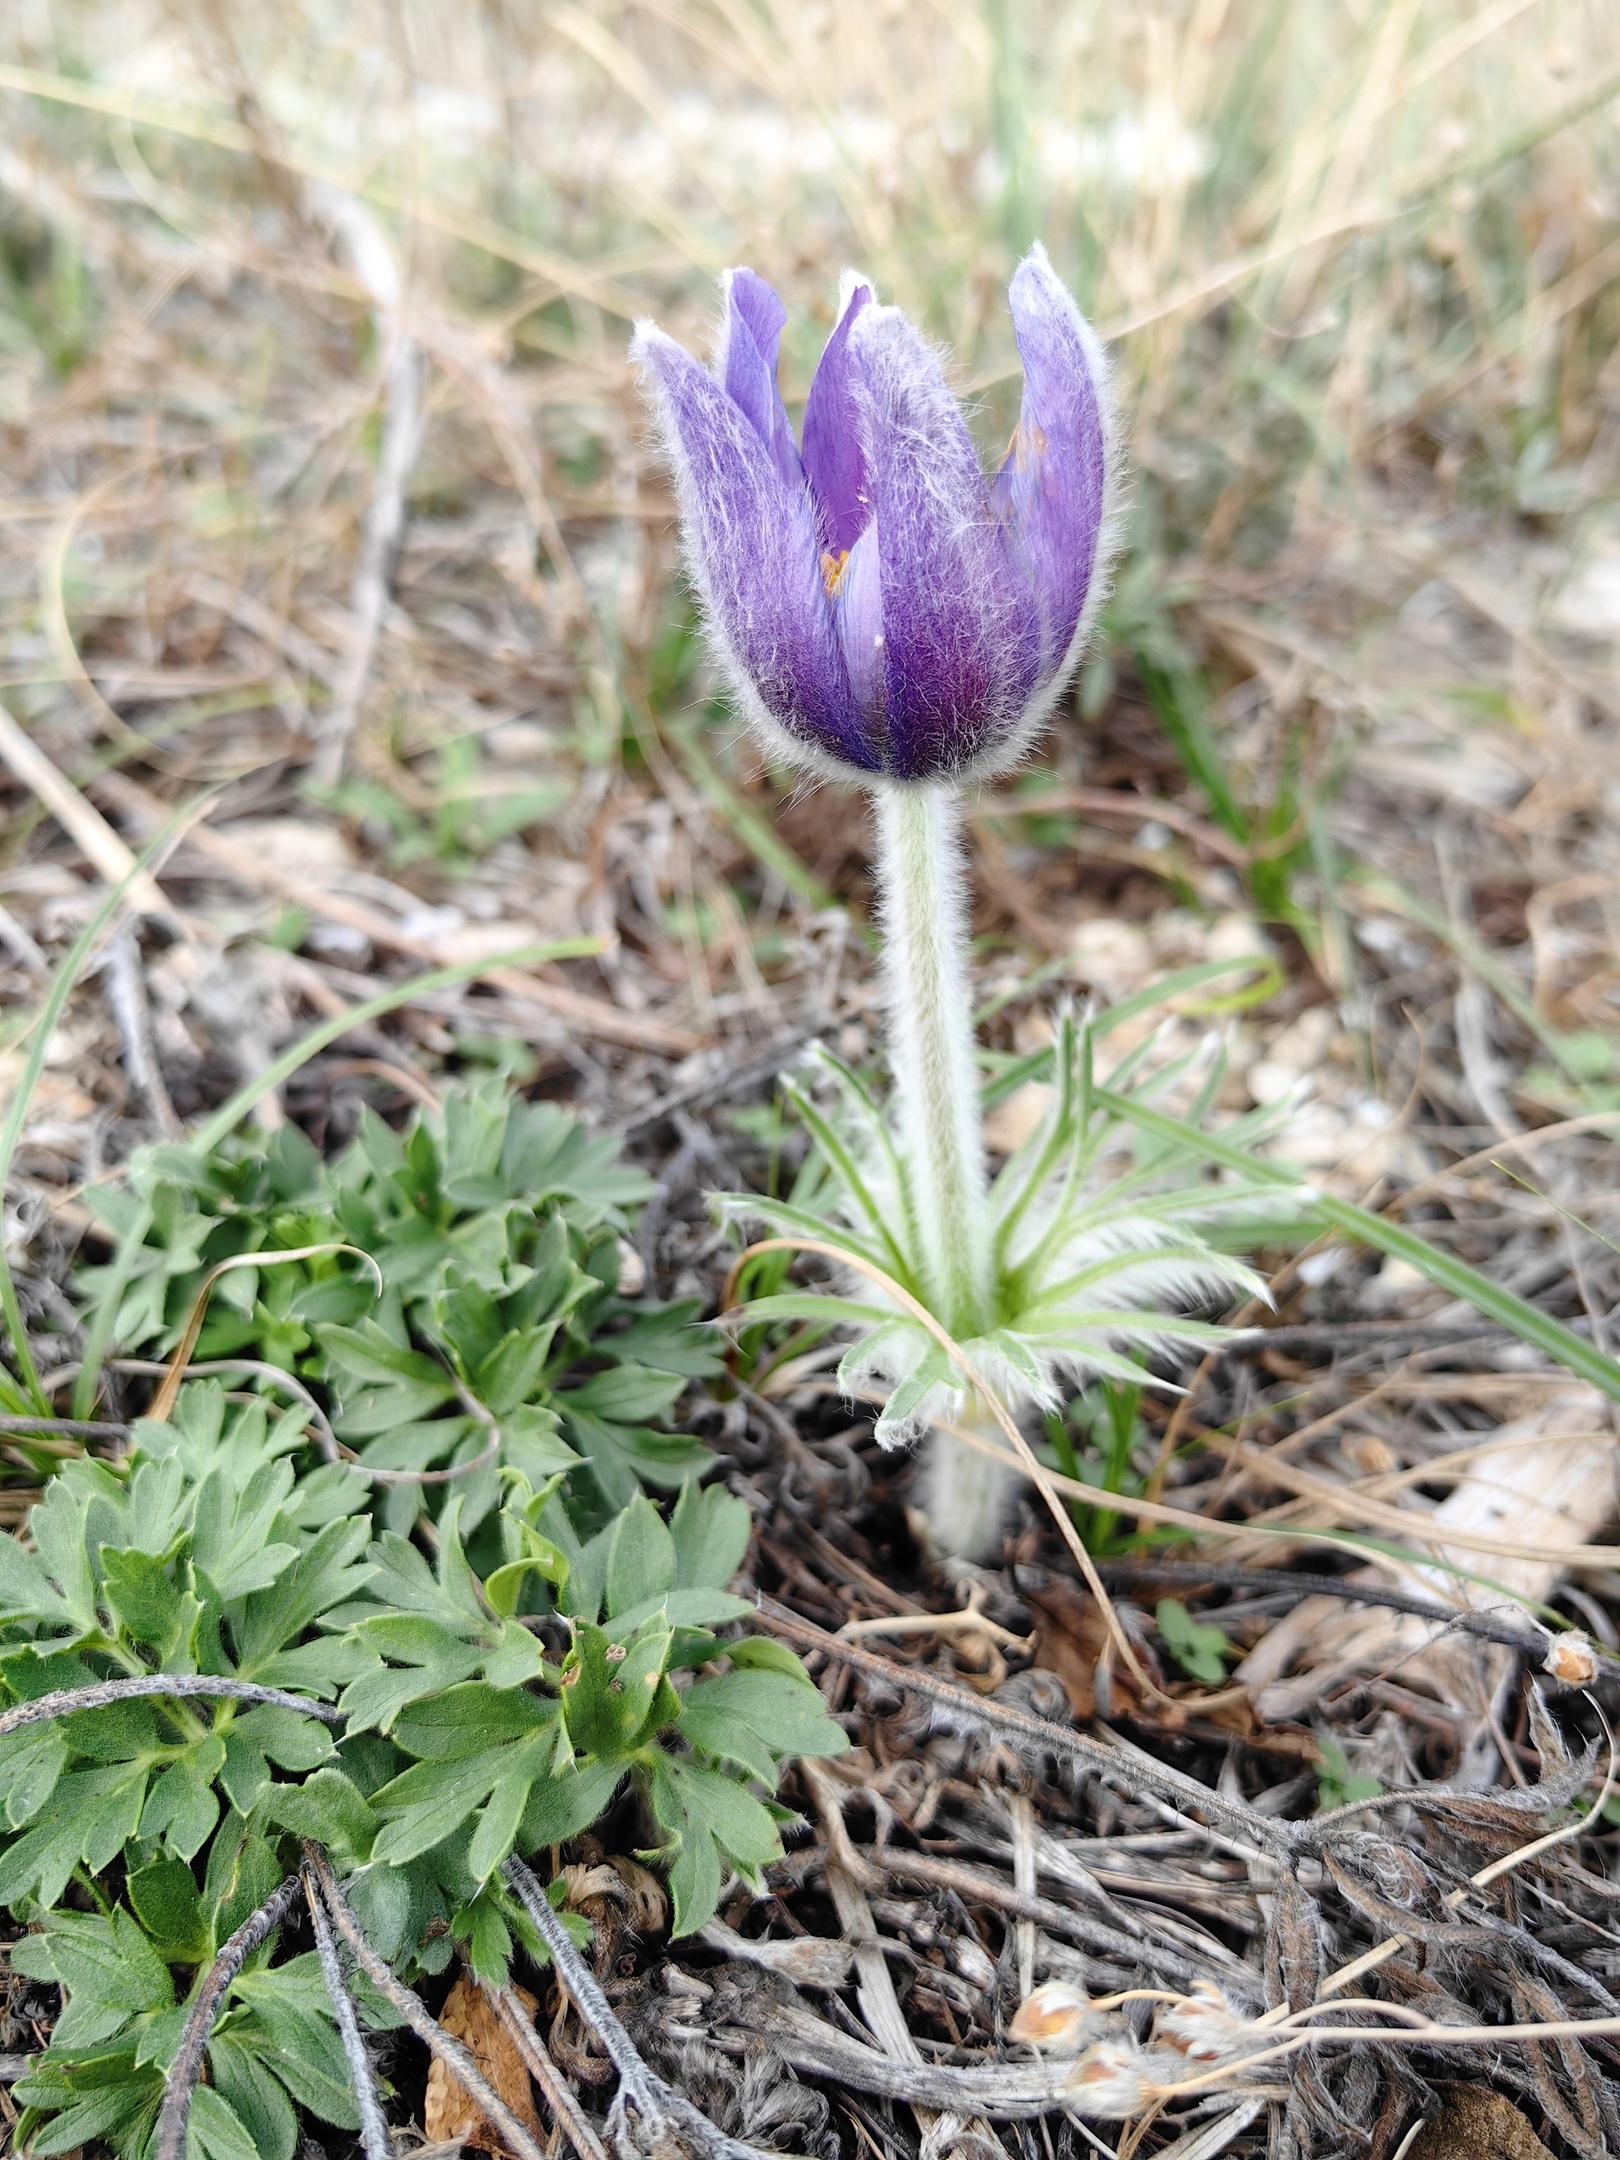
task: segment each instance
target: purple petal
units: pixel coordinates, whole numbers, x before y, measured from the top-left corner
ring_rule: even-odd
[[[897,779],[951,776],[1018,739],[1024,709],[1038,676],[1040,628],[1032,595],[1014,568],[1006,533],[991,511],[990,492],[970,437],[931,348],[897,310],[869,307],[853,327],[851,347],[862,442],[880,551],[886,769]]]
[[[854,282],[847,293],[839,319],[825,347],[810,386],[803,422],[803,463],[820,511],[824,546],[835,566],[853,549],[870,519],[870,503],[861,448],[849,339],[856,318],[873,300],[870,286]]]
[[[778,389],[776,375],[781,333],[786,321],[786,309],[772,288],[752,271],[745,268],[724,272],[722,282],[725,311],[716,371],[726,391],[749,420],[784,481],[799,481],[802,470],[790,423]]]
[[[857,539],[836,573],[833,587],[834,619],[856,711],[864,717],[866,738],[875,745],[883,743],[886,694],[884,662],[883,583],[878,530],[874,522]]]
[[[820,568],[818,535],[811,497],[802,479],[784,480],[760,436],[737,402],[694,358],[650,323],[639,324],[632,351],[643,366],[677,484],[689,570],[706,604],[709,624],[740,701],[752,720],[774,722],[806,750],[869,772],[880,765],[860,726]]]
[[[1109,491],[1111,451],[1103,357],[1094,335],[1038,243],[1015,273],[1010,290],[1011,310],[1026,375],[1019,427],[996,483],[996,503],[1040,609],[1042,677],[1061,676],[1086,615],[1092,593]]]

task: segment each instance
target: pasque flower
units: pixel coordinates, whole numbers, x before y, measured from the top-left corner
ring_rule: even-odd
[[[853,1297],[783,1293],[743,1308],[762,1319],[817,1318],[856,1332],[840,1371],[851,1387],[880,1382],[888,1393],[877,1437],[892,1443],[931,1433],[922,1497],[939,1544],[956,1554],[994,1554],[1008,1493],[1007,1471],[975,1444],[1001,1432],[980,1383],[1011,1407],[1056,1409],[1064,1380],[1145,1380],[1142,1353],[1207,1338],[1195,1322],[1161,1316],[1155,1301],[1209,1297],[1252,1278],[1206,1243],[1193,1219],[1220,1213],[1202,1184],[1165,1191],[1162,1162],[1146,1187],[1140,1168],[1109,1191],[1097,1175],[1112,1141],[1091,1100],[1088,1038],[1065,1019],[1052,1049],[1053,1108],[1032,1140],[989,1181],[973,1020],[959,796],[964,783],[1017,761],[1079,656],[1104,584],[1116,463],[1101,351],[1039,246],[1016,270],[1009,298],[1025,374],[1020,422],[999,471],[987,478],[935,352],[904,317],[850,277],[795,440],[775,379],[785,309],[767,284],[746,269],[729,272],[716,364],[711,371],[648,323],[635,340],[677,484],[688,564],[734,695],[760,733],[802,765],[858,783],[873,796],[892,1090],[881,1110],[856,1075],[823,1060],[838,1103],[824,1115],[807,1094],[790,1090],[820,1144],[830,1183],[814,1212],[752,1196],[733,1209],[849,1255]],[[916,1311],[920,1305],[978,1377],[973,1388]]]
[[[1026,377],[1019,425],[998,472],[987,478],[934,350],[899,310],[879,305],[868,282],[847,276],[840,316],[815,371],[797,443],[775,381],[785,308],[767,283],[745,268],[725,273],[723,323],[712,373],[649,322],[635,338],[677,484],[690,572],[705,602],[710,632],[738,700],[753,723],[800,762],[855,778],[911,782],[966,779],[1013,763],[1051,707],[1081,648],[1101,590],[1114,462],[1102,352],[1038,245],[1013,276],[1009,302]]]

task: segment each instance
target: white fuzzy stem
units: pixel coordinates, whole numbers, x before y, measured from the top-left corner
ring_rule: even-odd
[[[991,1324],[989,1233],[984,1218],[986,1175],[968,972],[968,922],[958,794],[951,786],[886,786],[875,789],[878,872],[882,899],[890,1058],[903,1147],[912,1173],[923,1284],[935,1316],[959,1339],[980,1334]]]
[[[1018,1481],[1016,1474],[953,1433],[936,1429],[926,1437],[918,1496],[941,1552],[969,1561],[995,1561],[1001,1557],[1002,1530]],[[953,1424],[982,1434],[1004,1450],[1008,1443],[999,1422],[979,1397],[971,1395]]]

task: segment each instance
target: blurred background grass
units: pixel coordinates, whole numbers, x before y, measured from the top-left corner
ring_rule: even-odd
[[[1378,1038],[1379,987],[1431,964],[1487,984],[1499,1050],[1558,1108],[1611,1100],[1613,878],[1605,794],[1619,628],[1620,16],[1599,0],[1197,0],[1125,10],[1033,0],[740,0],[380,5],[14,0],[0,33],[0,692],[61,774],[134,837],[154,800],[224,787],[216,812],[268,862],[372,892],[437,943],[515,924],[613,932],[617,946],[576,978],[696,1039],[780,1034],[828,988],[818,909],[862,898],[860,825],[834,795],[801,800],[714,716],[623,349],[640,313],[700,343],[722,265],[751,262],[789,301],[783,389],[796,406],[851,261],[949,344],[988,457],[1010,428],[1019,388],[1003,289],[1021,249],[1039,235],[1112,343],[1133,468],[1128,545],[1100,647],[1028,786],[1066,785],[1044,814],[980,819],[984,942],[1072,972],[1077,921],[1239,913],[1281,944],[1292,981],[1274,1017],[1336,999],[1362,1079],[1398,1101],[1414,1070]],[[284,903],[219,916],[250,968],[301,950],[344,995],[375,953]],[[0,863],[38,945],[55,935],[45,806],[15,796]],[[363,593],[367,524],[392,485],[405,523],[393,592]],[[283,970],[260,1001],[316,994]]]

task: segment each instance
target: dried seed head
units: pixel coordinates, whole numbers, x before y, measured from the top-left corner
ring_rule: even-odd
[[[1235,2010],[1220,1989],[1211,1982],[1200,1981],[1187,1999],[1163,2007],[1156,2016],[1154,2038],[1197,2062],[1215,2062],[1240,2047],[1249,2027],[1246,2020]]]
[[[1089,1997],[1083,1987],[1060,1981],[1047,1981],[1033,1991],[1020,2005],[1008,2028],[1009,2037],[1017,2042],[1056,2053],[1076,2053],[1095,2018]]]
[[[1597,1678],[1598,1662],[1592,1645],[1584,1634],[1571,1630],[1556,1636],[1550,1644],[1543,1669],[1562,1684],[1573,1686],[1588,1686]]]
[[[1082,2053],[1060,2087],[1063,2097],[1079,2115],[1104,2119],[1122,2119],[1141,2111],[1152,2094],[1136,2042],[1120,2039],[1098,2043]]]

